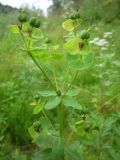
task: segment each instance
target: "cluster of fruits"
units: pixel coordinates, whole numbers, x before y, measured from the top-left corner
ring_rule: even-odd
[[[40,26],[40,21],[38,17],[32,17],[29,21],[29,23],[32,27],[37,28],[41,27]],[[27,15],[23,13],[24,14],[20,14],[18,18],[19,22],[24,23],[28,21],[28,19]]]

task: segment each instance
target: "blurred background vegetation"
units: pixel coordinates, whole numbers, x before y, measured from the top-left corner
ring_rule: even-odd
[[[79,77],[76,81],[76,85],[90,91],[90,93],[81,90],[81,97],[78,98],[82,105],[89,106],[90,110],[102,114],[102,116],[116,118],[118,129],[120,126],[120,54],[120,46],[119,42],[120,28],[120,0],[71,0],[53,0],[53,5],[49,7],[47,17],[43,14],[42,10],[25,8],[26,12],[32,15],[39,15],[42,23],[41,27],[45,35],[47,35],[52,41],[61,43],[64,36],[64,32],[61,26],[62,21],[68,17],[70,13],[79,10],[81,17],[81,28],[92,28],[90,42],[95,54],[94,63],[89,69],[81,72]],[[19,10],[11,7],[0,4],[0,160],[24,160],[31,159],[31,155],[38,149],[35,145],[31,143],[31,138],[28,132],[28,128],[33,123],[32,106],[29,104],[34,100],[38,98],[38,91],[40,90],[40,86],[44,84],[45,80],[41,78],[36,68],[27,56],[20,53],[17,48],[22,43],[21,40],[8,30],[8,25],[18,23],[17,17],[19,14]],[[113,150],[111,152],[108,160],[118,160],[120,157],[119,149],[120,151],[120,133],[114,130],[113,133],[118,139],[113,140]],[[111,124],[110,129],[114,128]],[[116,141],[119,141],[118,145]],[[107,160],[106,158],[101,160]]]

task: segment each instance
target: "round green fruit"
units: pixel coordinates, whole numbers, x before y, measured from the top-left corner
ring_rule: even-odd
[[[27,21],[27,16],[25,14],[21,14],[20,16],[19,14],[18,20],[22,23]]]
[[[39,28],[40,26],[40,21],[41,20],[37,19],[35,24],[35,28]]]
[[[39,28],[40,26],[40,20],[38,18],[34,17],[32,17],[29,22],[29,23],[32,27]]]
[[[32,17],[29,22],[30,25],[34,27],[36,20],[36,18],[34,17]]]
[[[83,30],[80,35],[80,38],[83,39],[89,39],[90,37],[90,36],[89,32],[85,31],[86,30]]]

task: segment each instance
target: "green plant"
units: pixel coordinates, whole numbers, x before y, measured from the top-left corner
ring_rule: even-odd
[[[46,80],[47,84],[43,89],[43,90],[38,92],[38,96],[39,96],[35,102],[30,105],[34,106],[33,110],[33,114],[35,117],[35,121],[32,126],[28,129],[31,136],[33,140],[41,149],[39,155],[39,159],[46,159],[63,160],[68,159],[73,160],[81,159],[80,154],[78,150],[75,151],[73,145],[79,138],[79,125],[82,124],[84,130],[80,133],[89,132],[89,127],[91,131],[90,123],[86,121],[86,117],[89,113],[88,110],[79,104],[78,100],[78,96],[80,93],[80,89],[76,86],[73,85],[78,75],[80,70],[83,70],[91,66],[93,59],[93,54],[90,47],[88,39],[88,31],[82,39],[80,30],[79,32],[80,21],[80,17],[79,13],[75,13],[73,18],[67,19],[62,25],[65,30],[69,32],[66,36],[63,46],[56,44],[47,38],[44,37],[40,28],[40,22],[37,17],[30,19],[30,22],[23,23],[23,18],[19,26],[15,25],[10,25],[10,30],[19,35],[20,35],[23,41],[23,46],[19,47],[21,51],[26,53],[32,60],[39,70],[45,80]],[[81,122],[76,122],[77,118],[72,125],[69,125],[69,117],[68,113],[72,111],[71,110],[79,112],[82,118]],[[64,73],[64,67],[67,67],[67,73]],[[69,78],[69,74],[75,72],[75,75],[71,75]]]

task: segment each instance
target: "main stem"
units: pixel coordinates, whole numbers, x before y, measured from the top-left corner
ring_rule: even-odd
[[[59,134],[60,138],[64,138],[64,109],[62,105],[62,103],[60,103],[59,107],[58,105],[58,110],[59,124]]]

